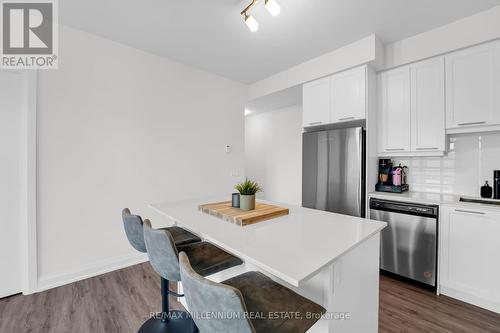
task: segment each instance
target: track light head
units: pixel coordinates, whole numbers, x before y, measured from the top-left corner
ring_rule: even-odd
[[[279,15],[280,11],[280,5],[274,0],[265,0],[265,7],[272,16],[276,16]]]
[[[245,22],[250,31],[254,32],[258,30],[259,26],[259,24],[256,19],[252,16],[245,13]]]

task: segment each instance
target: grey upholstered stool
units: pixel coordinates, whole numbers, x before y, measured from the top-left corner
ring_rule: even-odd
[[[192,261],[196,264],[195,268],[200,275],[207,276],[238,265],[243,263],[240,259],[207,242],[201,242],[182,245],[176,247],[172,236],[168,230],[153,229],[149,220],[144,220],[144,238],[150,263],[156,272],[161,276],[162,298],[162,314],[161,318],[152,318],[145,322],[139,332],[198,332],[196,326],[188,313],[181,311],[169,311],[168,294],[171,294],[177,297],[184,297],[168,290],[169,281],[181,281],[178,254],[181,251],[188,253]]]
[[[124,208],[122,211],[122,216],[125,232],[128,239],[130,243],[137,251],[141,252],[146,253],[146,246],[144,241],[143,224],[142,218],[140,216],[131,214],[129,208]],[[184,229],[176,226],[165,228],[173,237],[176,246],[178,246],[196,242],[201,242],[200,238]]]
[[[191,313],[195,314],[194,319],[201,332],[237,333],[271,333],[276,332],[299,333],[305,332],[314,325],[325,312],[323,307],[301,296],[289,289],[275,282],[261,273],[257,272],[248,272],[220,283],[216,283],[204,278],[195,272],[191,265],[187,255],[181,252],[179,256],[182,281],[187,303]],[[269,314],[284,313],[288,315],[281,318],[267,318]],[[208,319],[205,314],[214,314],[218,315]]]

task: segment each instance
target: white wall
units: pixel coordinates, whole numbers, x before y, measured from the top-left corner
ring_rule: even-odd
[[[293,106],[268,112],[254,114],[245,118],[245,173],[248,178],[258,181],[264,187],[264,192],[258,196],[264,199],[291,204],[301,205],[302,159],[302,105]]]
[[[231,169],[243,173],[244,106],[247,86],[77,30],[61,26],[60,45],[60,64],[58,70],[40,71],[38,81],[38,238],[40,289],[90,275],[137,260],[138,256],[128,243],[124,234],[121,218],[121,208],[126,207],[147,217],[159,218],[146,207],[150,203],[210,195],[216,193],[230,193],[236,180],[231,177]],[[232,154],[225,154],[225,144],[233,145]]]

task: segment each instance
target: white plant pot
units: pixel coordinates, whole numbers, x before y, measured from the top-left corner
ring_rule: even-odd
[[[255,195],[240,195],[240,209],[244,210],[245,211],[249,211],[255,209]]]

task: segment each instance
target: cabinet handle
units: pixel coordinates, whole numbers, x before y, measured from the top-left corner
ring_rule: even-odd
[[[462,123],[458,123],[459,126],[476,125],[484,124],[487,122],[485,121],[481,121],[479,122],[472,122]]]
[[[434,147],[423,147],[419,148],[416,148],[416,150],[437,150],[440,148]]]
[[[354,119],[356,118],[352,116],[350,117],[340,118],[337,120],[341,121],[353,119]]]
[[[310,122],[309,125],[318,125],[323,123],[320,121],[316,121],[318,122]]]
[[[402,148],[388,148],[384,150],[388,151],[403,151],[406,149]]]
[[[466,213],[475,214],[482,215],[486,215],[486,213],[485,212],[473,211],[467,210],[455,209],[456,212]]]

